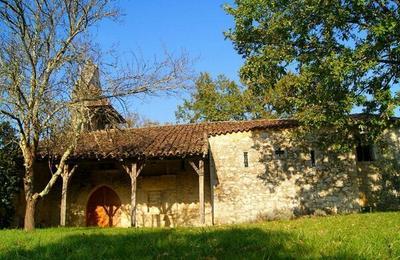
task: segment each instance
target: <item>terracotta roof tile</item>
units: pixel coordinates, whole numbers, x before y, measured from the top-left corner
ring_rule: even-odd
[[[243,132],[255,129],[272,128],[283,128],[292,127],[297,125],[296,121],[292,120],[254,120],[250,121],[233,121],[202,123],[195,124],[173,125],[160,126],[140,128],[104,130],[87,133],[81,136],[77,148],[71,157],[78,158],[148,158],[171,157],[182,157],[196,155],[201,155],[207,152],[208,146],[205,136],[213,136],[236,132]]]

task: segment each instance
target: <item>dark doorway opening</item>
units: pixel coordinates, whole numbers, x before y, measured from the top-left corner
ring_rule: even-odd
[[[87,226],[112,227],[118,226],[120,224],[121,210],[121,203],[120,199],[116,193],[110,188],[106,186],[102,186],[95,190],[90,196],[87,205],[87,209],[86,220]]]

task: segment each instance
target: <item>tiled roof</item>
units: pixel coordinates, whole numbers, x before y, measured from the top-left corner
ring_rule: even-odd
[[[296,121],[292,120],[253,120],[251,121],[233,121],[202,123],[194,124],[172,125],[138,128],[104,130],[87,133],[80,138],[77,148],[71,158],[85,158],[89,159],[100,158],[153,158],[182,157],[206,154],[208,150],[207,136],[219,135],[236,132],[243,132],[255,129],[274,128],[283,128],[292,127],[297,125]]]

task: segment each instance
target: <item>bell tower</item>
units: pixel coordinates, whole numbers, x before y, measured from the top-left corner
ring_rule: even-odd
[[[83,131],[93,131],[114,128],[120,124],[126,123],[125,119],[115,110],[108,98],[103,97],[102,89],[100,83],[99,68],[90,60],[85,63],[80,72],[80,76],[73,91],[72,98],[79,104],[78,107],[79,112],[77,111],[72,112],[73,120],[77,120],[78,113],[83,119]]]

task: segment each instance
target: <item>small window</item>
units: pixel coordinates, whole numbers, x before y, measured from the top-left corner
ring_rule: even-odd
[[[243,155],[244,163],[244,167],[248,167],[249,166],[248,163],[248,152],[244,152]]]
[[[310,156],[311,166],[314,167],[315,167],[316,163],[315,156],[315,151],[313,150],[310,151]]]
[[[152,192],[148,192],[148,212],[154,213],[158,213],[159,212],[159,208],[161,204],[161,192],[159,191],[150,191]]]
[[[276,159],[284,159],[285,157],[285,153],[286,155],[285,151],[280,148],[276,148],[278,149],[275,149],[274,154]]]
[[[260,134],[260,138],[265,139],[269,138],[268,137],[268,133],[266,132],[261,132]]]
[[[357,161],[360,162],[365,162],[374,161],[374,157],[373,146],[371,145],[358,145],[356,148],[356,153]]]

